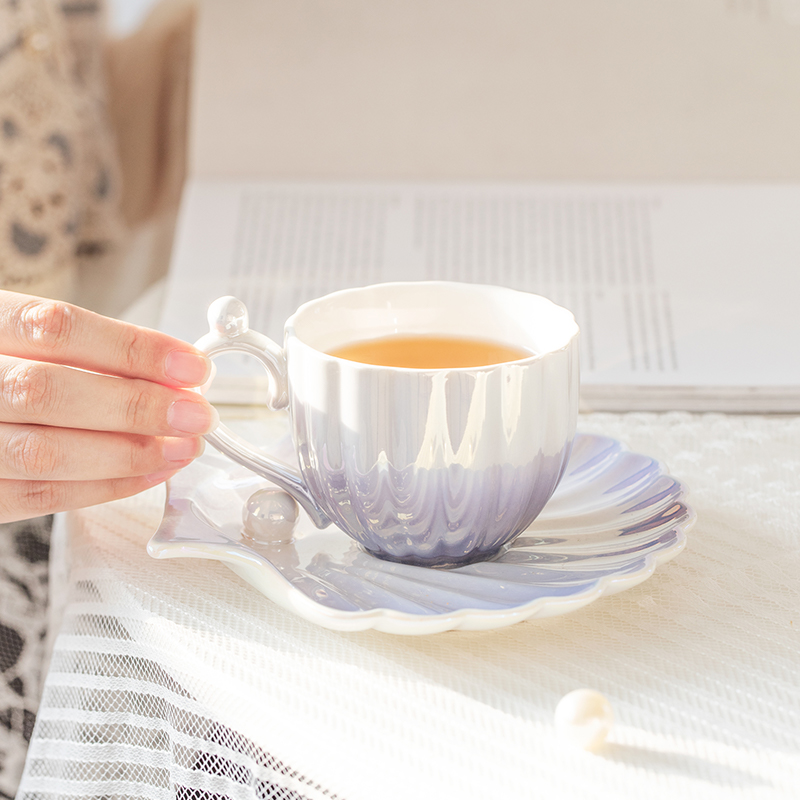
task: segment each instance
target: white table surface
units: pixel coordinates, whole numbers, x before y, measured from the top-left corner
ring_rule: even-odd
[[[176,785],[235,798],[264,796],[266,783],[286,789],[269,797],[414,798],[640,797],[655,798],[791,798],[800,788],[800,418],[677,414],[584,415],[579,429],[613,436],[666,462],[672,473],[687,483],[698,518],[685,551],[641,585],[562,617],[525,622],[497,631],[400,637],[374,632],[346,634],[320,629],[273,605],[220,563],[185,559],[155,562],[144,547],[159,521],[164,489],[68,515],[70,574],[64,614],[19,796],[182,796]],[[568,748],[554,736],[553,711],[562,695],[584,685],[603,692],[613,705],[617,720],[605,748],[594,754]]]

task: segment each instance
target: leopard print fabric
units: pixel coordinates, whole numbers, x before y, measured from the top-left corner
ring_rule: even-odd
[[[4,679],[0,683],[0,798],[13,798],[20,779],[40,697],[45,646],[48,590],[48,560],[52,517],[0,525],[0,670]]]

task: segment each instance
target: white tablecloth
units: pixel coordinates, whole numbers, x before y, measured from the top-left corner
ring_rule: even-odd
[[[571,615],[523,623],[496,631],[402,638],[374,632],[343,634],[320,629],[275,606],[219,563],[193,560],[154,561],[145,554],[145,544],[159,521],[163,488],[124,502],[84,510],[69,516],[70,588],[19,797],[275,798],[336,797],[352,800],[508,798],[795,798],[800,796],[800,418],[633,414],[583,416],[579,428],[610,435],[666,462],[673,474],[687,482],[698,518],[685,551],[636,588],[598,601]],[[569,748],[554,737],[553,710],[563,694],[583,685],[603,692],[613,705],[617,720],[605,747],[595,754]]]

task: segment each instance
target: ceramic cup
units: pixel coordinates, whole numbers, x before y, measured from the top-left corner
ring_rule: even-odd
[[[246,307],[233,297],[219,298],[209,309],[210,331],[196,345],[210,356],[233,351],[249,353],[262,362],[270,376],[270,408],[288,408],[298,465],[280,464],[221,426],[205,438],[220,451],[291,493],[320,529],[333,522],[375,556],[410,564],[437,567],[454,566],[492,558],[532,523],[554,491],[567,464],[576,427],[579,387],[579,330],[571,313],[542,297],[500,287],[442,282],[386,283],[337,292],[302,305],[286,323],[284,348],[248,327]],[[412,369],[358,363],[326,354],[344,345],[401,334],[476,338],[522,347],[534,354],[521,360],[476,368]]]

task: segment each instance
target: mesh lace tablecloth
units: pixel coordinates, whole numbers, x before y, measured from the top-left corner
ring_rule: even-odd
[[[800,796],[800,418],[670,414],[585,415],[580,429],[610,435],[664,461],[689,487],[699,518],[684,552],[641,585],[562,617],[526,622],[496,631],[401,637],[372,632],[343,634],[320,629],[273,605],[222,565],[204,560],[150,560],[143,548],[159,520],[163,490],[71,515],[69,592],[20,791],[21,798],[340,798],[348,800],[439,798],[785,798]],[[564,694],[583,685],[602,691],[613,704],[617,720],[607,744],[597,755],[568,748],[554,737],[553,709]]]

